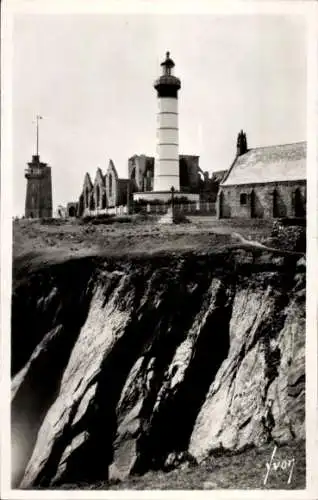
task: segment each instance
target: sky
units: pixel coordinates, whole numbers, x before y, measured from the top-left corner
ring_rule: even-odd
[[[35,116],[41,114],[39,156],[52,167],[53,207],[78,199],[86,171],[94,179],[97,167],[105,171],[111,158],[121,178],[127,176],[128,158],[136,154],[155,156],[157,98],[152,83],[161,72],[160,65],[168,49],[175,64],[175,75],[182,79],[179,94],[179,154],[200,155],[200,169],[211,172],[228,169],[235,156],[237,134],[242,128],[247,133],[248,147],[255,147],[306,140],[306,26],[303,17],[290,15],[230,15],[72,14],[15,14],[13,29],[13,211],[15,216],[24,214],[26,183],[23,172],[36,149]]]

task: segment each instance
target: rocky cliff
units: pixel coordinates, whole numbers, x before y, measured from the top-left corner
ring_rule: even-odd
[[[225,448],[236,450],[274,440],[278,443],[304,438],[305,340],[305,260],[294,256],[269,258],[260,253],[252,258],[248,252],[232,251],[212,255],[156,256],[131,260],[92,258],[74,260],[35,270],[15,286],[12,304],[12,370],[13,482],[21,487],[56,486],[66,482],[93,482],[170,466],[181,460],[201,461],[213,451]]]

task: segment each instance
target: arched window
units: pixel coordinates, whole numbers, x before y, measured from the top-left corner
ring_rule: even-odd
[[[99,208],[100,204],[100,188],[98,184],[96,187],[96,207]]]
[[[104,191],[102,195],[102,209],[105,209],[106,207],[107,200],[106,199],[106,192]]]
[[[247,193],[240,193],[240,205],[247,205]]]
[[[273,217],[275,218],[279,217],[279,203],[278,192],[276,188],[273,191]]]
[[[88,187],[86,187],[85,194],[85,201],[84,199],[85,208],[89,208],[89,191]]]
[[[293,202],[292,200],[294,216],[297,217],[304,217],[305,213],[305,208],[304,201],[302,195],[301,190],[297,187],[293,193],[292,192]]]
[[[220,191],[219,196],[219,218],[225,217],[224,216],[224,195],[223,191]]]
[[[94,198],[93,193],[91,193],[90,202],[90,204],[89,209],[93,211],[94,209],[95,211],[95,202]]]
[[[112,197],[113,185],[113,178],[111,173],[109,176],[109,197]]]
[[[75,207],[73,206],[72,205],[69,209],[69,217],[75,217],[76,213],[75,211]]]
[[[79,202],[78,213],[80,217],[83,213],[85,207],[84,206],[84,197],[82,194],[79,199]]]

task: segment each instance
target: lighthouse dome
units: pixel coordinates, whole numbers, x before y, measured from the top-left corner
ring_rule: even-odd
[[[181,87],[181,83],[180,79],[173,75],[172,71],[175,65],[174,61],[170,58],[170,52],[166,52],[166,58],[161,64],[162,70],[162,74],[159,78],[155,80],[154,84],[154,88],[158,91],[158,97],[169,96],[173,97],[177,97],[177,92]]]

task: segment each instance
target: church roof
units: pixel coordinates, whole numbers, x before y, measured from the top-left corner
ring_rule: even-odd
[[[246,153],[237,157],[222,182],[220,186],[251,184],[257,184],[271,182],[306,180],[306,153],[307,145],[305,141],[296,143],[256,148],[251,149]]]

